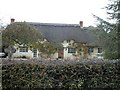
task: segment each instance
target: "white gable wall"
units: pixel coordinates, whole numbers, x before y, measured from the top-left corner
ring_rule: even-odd
[[[70,46],[68,45],[74,43],[74,40],[69,40],[69,43],[66,39],[62,44],[64,48],[64,59],[75,59],[75,55],[74,57],[73,53],[68,53],[68,48],[66,47]],[[76,54],[76,53],[75,52],[75,54]]]

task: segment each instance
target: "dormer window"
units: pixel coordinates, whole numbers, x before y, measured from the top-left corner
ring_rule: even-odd
[[[67,43],[70,43],[70,40],[67,40]]]

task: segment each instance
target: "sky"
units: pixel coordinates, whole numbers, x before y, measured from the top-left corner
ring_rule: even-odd
[[[10,23],[10,19],[13,18],[16,20],[14,21],[21,22],[25,21],[28,22],[32,22],[49,23],[57,23],[74,24],[79,24],[79,21],[83,21],[84,26],[96,26],[96,20],[93,16],[92,14],[94,14],[104,19],[106,19],[107,16],[106,11],[105,9],[101,9],[103,8],[108,4],[108,0],[0,0],[0,19],[1,19],[3,23],[8,24]]]

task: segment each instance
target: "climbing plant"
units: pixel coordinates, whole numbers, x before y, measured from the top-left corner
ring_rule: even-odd
[[[87,56],[88,50],[88,46],[87,48],[86,44],[80,43],[73,43],[69,46],[67,47],[71,47],[76,48],[77,52],[77,56],[76,54],[72,54],[79,57],[86,58]]]
[[[62,44],[58,43],[55,43],[46,41],[44,42],[35,42],[37,43],[32,46],[33,47],[38,49],[40,53],[40,57],[42,57],[47,56],[44,58],[50,58],[53,53],[54,55],[56,51],[57,52],[59,48],[62,48]]]

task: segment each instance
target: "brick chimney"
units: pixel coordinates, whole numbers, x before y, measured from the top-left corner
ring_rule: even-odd
[[[13,18],[11,18],[11,24],[15,22],[15,19]]]
[[[83,28],[83,21],[80,21],[79,24],[80,24],[80,28]]]

